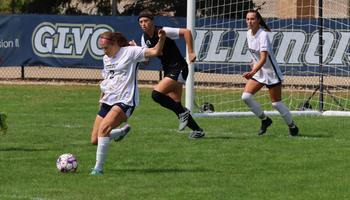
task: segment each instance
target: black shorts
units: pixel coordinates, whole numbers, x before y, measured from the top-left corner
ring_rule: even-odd
[[[276,86],[281,85],[281,84],[280,80],[278,83],[270,85],[265,84],[265,86],[269,89],[270,89]],[[253,80],[259,83],[260,83],[260,82],[253,78],[250,79]],[[262,84],[264,84],[263,82]]]
[[[188,75],[188,67],[186,66],[187,67],[179,68],[173,68],[166,70],[164,70],[164,77],[167,77],[179,82],[184,83],[185,83]]]

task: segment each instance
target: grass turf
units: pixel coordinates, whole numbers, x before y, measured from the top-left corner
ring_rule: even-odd
[[[258,136],[257,132],[260,127],[260,120],[255,117],[195,118],[197,122],[206,132],[205,138],[191,141],[187,138],[191,131],[187,128],[181,132],[177,131],[178,121],[175,115],[170,111],[162,108],[150,99],[151,89],[140,89],[140,104],[128,122],[132,128],[130,133],[119,143],[111,142],[104,168],[105,175],[99,176],[88,176],[95,163],[96,147],[90,144],[90,136],[94,120],[98,110],[98,100],[100,91],[98,86],[54,86],[32,85],[0,85],[0,110],[6,110],[9,114],[8,122],[9,128],[7,135],[0,137],[0,199],[220,199],[350,199],[349,155],[350,137],[347,117],[293,116],[300,130],[299,137],[288,137],[288,129],[281,117],[272,116],[273,124],[264,136]],[[55,164],[58,157],[64,153],[71,153],[77,157],[79,164],[77,173],[67,174],[58,172]]]

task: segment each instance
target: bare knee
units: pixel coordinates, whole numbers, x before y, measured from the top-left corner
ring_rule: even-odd
[[[98,142],[97,138],[91,138],[91,144],[96,146],[98,143]]]

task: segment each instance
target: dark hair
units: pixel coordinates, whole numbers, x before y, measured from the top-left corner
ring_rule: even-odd
[[[118,32],[115,32],[107,31],[103,33],[100,37],[101,38],[107,39],[113,41],[117,41],[118,45],[121,47],[129,46],[130,45],[127,40],[125,36],[122,34]]]
[[[161,12],[152,13],[150,10],[146,9],[143,11],[141,11],[139,15],[146,14],[153,15],[151,16],[156,16],[161,15],[161,16],[165,15],[172,18],[175,23],[178,24],[178,21],[174,18],[167,12],[159,11]]]
[[[259,18],[260,20],[259,25],[261,25],[266,31],[271,32],[270,28],[269,27],[265,22],[261,15],[260,14],[257,10],[251,10],[247,13],[255,13],[258,20]]]

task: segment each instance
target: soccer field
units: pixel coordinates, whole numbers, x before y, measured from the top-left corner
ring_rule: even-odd
[[[172,111],[162,108],[151,99],[151,88],[140,88],[140,106],[136,108],[128,123],[131,127],[131,131],[120,143],[111,142],[104,168],[104,176],[89,176],[95,163],[96,147],[90,144],[90,137],[95,117],[98,111],[99,85],[67,85],[59,86],[37,85],[0,85],[0,111],[6,110],[9,115],[8,122],[9,128],[6,135],[0,135],[0,199],[31,199],[42,200],[65,199],[69,200],[102,199],[162,199],[199,199],[249,199],[265,200],[278,199],[350,199],[350,174],[349,170],[350,134],[348,117],[298,116],[293,117],[300,130],[299,137],[288,137],[289,131],[282,118],[278,116],[272,116],[273,124],[264,136],[257,136],[260,125],[259,119],[255,117],[196,118],[197,123],[205,130],[206,135],[203,139],[189,140],[190,130],[178,131],[178,120]],[[70,153],[76,156],[79,164],[77,172],[68,174],[59,172],[56,168],[56,160],[63,153]]]

